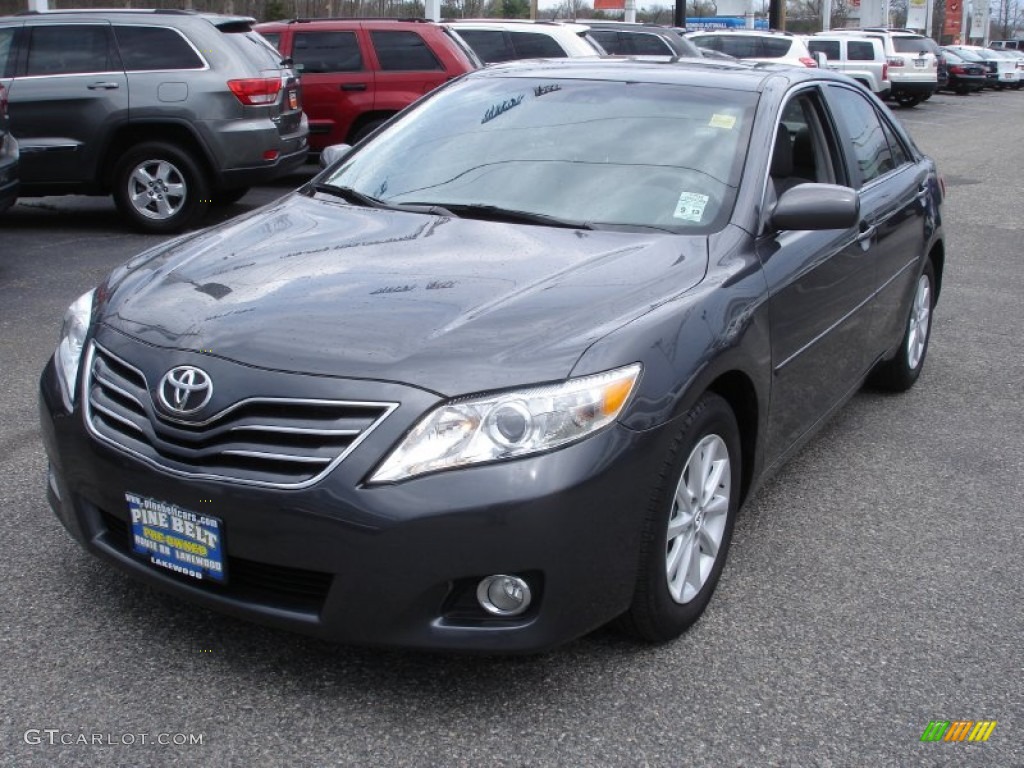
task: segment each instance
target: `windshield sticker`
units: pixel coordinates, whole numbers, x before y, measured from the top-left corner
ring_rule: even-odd
[[[703,213],[709,199],[708,195],[690,192],[681,193],[673,216],[676,218],[699,223],[702,219]]]
[[[524,100],[524,95],[518,95],[493,105],[487,109],[480,124],[484,124],[494,119],[504,113],[519,105]]]
[[[718,128],[722,128],[731,130],[736,124],[736,117],[731,115],[721,114],[713,114],[709,122],[709,126]]]

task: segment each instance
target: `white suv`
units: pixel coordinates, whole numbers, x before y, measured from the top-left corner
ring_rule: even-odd
[[[933,52],[935,44],[929,37],[907,31],[878,28],[864,28],[855,30],[832,30],[827,34],[834,35],[844,34],[878,39],[882,42],[888,62],[888,73],[891,83],[891,95],[901,107],[912,107],[930,97],[938,88],[938,60]]]
[[[828,33],[819,33],[804,40],[812,54],[820,53],[826,56],[827,68],[844,74],[859,82],[878,96],[883,97],[890,93],[891,85],[888,75],[888,61],[881,41],[876,38],[856,37],[849,35],[832,35]]]
[[[758,61],[806,67],[817,67],[816,62],[802,39],[789,33],[759,30],[715,30],[689,33],[685,37],[701,48],[717,51],[747,61]]]
[[[606,51],[591,37],[589,27],[576,23],[549,22],[477,20],[460,20],[447,23],[448,28],[469,46],[485,64],[522,59],[579,57],[604,55]]]

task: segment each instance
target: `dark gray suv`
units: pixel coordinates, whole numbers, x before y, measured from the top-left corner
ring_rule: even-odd
[[[253,28],[254,19],[171,10],[127,11],[62,11],[0,18],[0,83],[8,92],[11,130],[21,147],[21,195],[112,194],[120,211],[135,227],[152,232],[175,232],[198,221],[210,205],[234,203],[253,184],[265,182],[305,162],[309,127],[301,109],[298,76]]]

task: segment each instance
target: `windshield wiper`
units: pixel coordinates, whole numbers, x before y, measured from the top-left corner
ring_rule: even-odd
[[[380,209],[454,217],[452,212],[441,206],[428,204],[421,204],[389,203],[361,192],[351,187],[319,182],[312,185],[313,189],[317,192],[331,195],[340,198],[353,205]]]
[[[465,218],[537,224],[547,226],[588,230],[595,228],[588,222],[568,220],[544,214],[508,209],[497,206],[485,204],[445,204],[444,209],[451,214]]]

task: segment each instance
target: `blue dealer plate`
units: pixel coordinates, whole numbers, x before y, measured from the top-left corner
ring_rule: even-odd
[[[147,556],[152,564],[199,580],[226,581],[226,574],[223,541],[223,523],[219,518],[193,512],[167,502],[125,493],[131,520],[132,548],[135,553]]]

